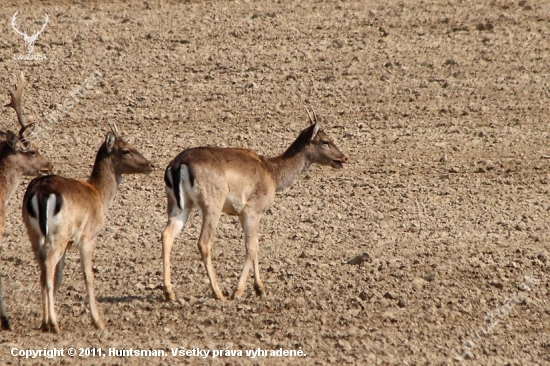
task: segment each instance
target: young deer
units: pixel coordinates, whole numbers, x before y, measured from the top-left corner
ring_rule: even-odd
[[[202,217],[202,227],[198,243],[198,247],[209,278],[213,297],[223,301],[224,297],[218,285],[211,259],[211,242],[221,213],[238,216],[243,229],[246,249],[246,258],[233,298],[240,298],[245,289],[247,277],[252,263],[254,268],[254,286],[256,293],[260,296],[264,294],[265,290],[259,274],[258,257],[258,242],[257,231],[262,215],[274,201],[275,192],[280,191],[291,184],[299,175],[307,170],[312,163],[341,168],[347,159],[328,136],[320,128],[313,110],[314,119],[308,114],[311,125],[300,133],[298,137],[282,155],[273,157],[259,156],[253,150],[236,148],[198,147],[184,150],[168,166],[165,173],[166,192],[167,196],[168,222],[162,234],[164,278],[164,295],[167,301],[173,301],[175,297],[172,288],[170,274],[170,253],[174,240],[183,228],[193,208],[198,208]]]
[[[104,142],[97,153],[92,173],[86,182],[53,175],[34,179],[30,183],[24,196],[22,215],[41,274],[40,278],[43,303],[43,315],[42,330],[59,333],[59,328],[54,307],[54,299],[61,284],[66,250],[74,244],[80,252],[81,265],[83,270],[93,324],[99,329],[103,328],[95,303],[92,266],[92,253],[94,241],[104,224],[104,215],[111,204],[124,174],[151,173],[152,164],[130,144],[120,136],[115,124],[111,124],[112,132],[108,132]]]
[[[52,164],[38,153],[35,146],[24,138],[24,131],[33,124],[25,124],[22,111],[22,95],[24,84],[24,76],[21,72],[21,80],[14,90],[8,90],[11,100],[5,107],[11,107],[15,110],[19,123],[21,127],[17,136],[12,131],[0,132],[7,139],[0,143],[0,198],[1,202],[0,209],[0,241],[5,228],[6,214],[5,208],[19,184],[22,175],[31,176],[46,175],[51,173],[52,168]],[[11,327],[4,303],[1,279],[1,272],[0,274],[0,321],[2,329],[11,330]]]

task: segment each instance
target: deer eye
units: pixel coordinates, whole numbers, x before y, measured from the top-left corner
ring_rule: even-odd
[[[126,149],[123,149],[122,151],[122,155],[123,154],[125,155],[130,154],[130,150]]]
[[[35,157],[36,155],[36,151],[29,151],[28,153],[31,157]]]
[[[328,140],[322,140],[322,144],[328,146],[330,143]]]

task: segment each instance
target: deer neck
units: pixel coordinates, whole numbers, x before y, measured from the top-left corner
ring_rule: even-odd
[[[267,164],[266,164],[274,179],[276,187],[276,191],[280,191],[289,186],[299,175],[308,170],[312,163],[302,148],[295,143],[279,156],[266,158]]]
[[[17,155],[13,154],[6,153],[6,146],[2,146],[0,149],[0,198],[5,206],[6,205],[16,190],[23,174],[23,168],[19,166],[15,160]]]
[[[104,144],[98,152],[91,174],[87,182],[95,188],[99,192],[103,202],[104,213],[106,213],[113,201],[118,187],[122,180],[122,175],[116,172],[115,167],[110,157]]]

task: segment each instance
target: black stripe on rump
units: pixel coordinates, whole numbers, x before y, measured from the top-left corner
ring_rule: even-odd
[[[164,177],[164,181],[167,187],[171,189],[173,189],[173,187],[171,179],[169,172],[170,168],[170,166],[166,168]]]
[[[36,218],[37,217],[37,213],[36,213],[32,204],[32,200],[34,197],[34,195],[33,195],[29,197],[28,198],[26,202],[26,207],[30,217]]]
[[[180,193],[181,179],[181,166],[180,166],[176,168],[172,168],[172,188],[174,192],[174,195],[178,206],[182,211],[182,204],[180,201],[180,197],[181,197]]]
[[[39,217],[38,215],[39,226],[41,231],[44,236],[47,236],[47,206],[48,196],[44,197],[45,196],[38,196],[38,203]]]
[[[63,199],[60,193],[56,192],[54,193],[56,198],[56,203],[54,211],[54,216],[58,214],[60,211],[63,203]]]

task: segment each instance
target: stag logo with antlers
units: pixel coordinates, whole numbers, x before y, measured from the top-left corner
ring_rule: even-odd
[[[12,20],[12,26],[16,33],[23,37],[25,42],[25,46],[27,53],[26,55],[14,55],[14,60],[45,60],[47,56],[43,55],[37,55],[33,54],[34,46],[36,41],[38,37],[42,32],[45,28],[49,20],[47,13],[44,17],[45,20],[43,24],[41,29],[30,36],[25,32],[20,31],[16,23],[18,15],[18,11],[14,13]]]

